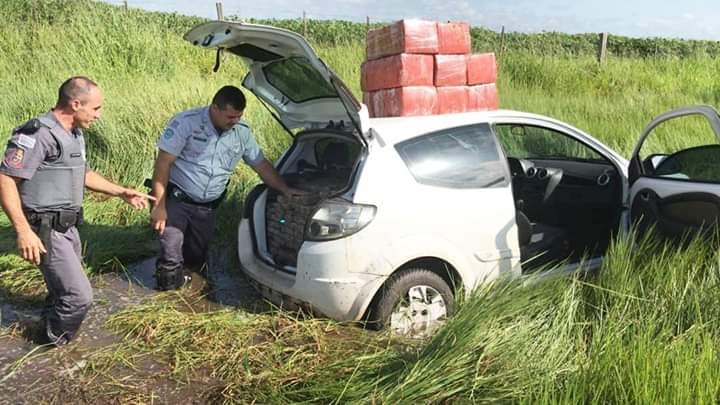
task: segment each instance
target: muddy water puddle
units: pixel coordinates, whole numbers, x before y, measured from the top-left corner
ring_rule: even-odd
[[[143,299],[158,293],[155,289],[155,257],[128,266],[123,273],[111,273],[95,276],[92,280],[94,291],[94,302],[75,341],[68,346],[58,349],[49,349],[33,344],[27,335],[30,329],[38,326],[43,302],[40,297],[7,297],[0,292],[0,403],[21,403],[54,402],[68,396],[82,402],[82,395],[66,391],[68,387],[62,381],[71,379],[83,369],[90,354],[120,341],[121,337],[116,335],[106,327],[106,322],[112,314],[141,303]],[[213,311],[232,307],[251,312],[261,312],[270,309],[260,296],[250,285],[227,254],[212,254],[206,267],[194,273],[190,288],[200,297],[192,302],[193,310],[199,312]],[[135,371],[138,375],[154,375],[162,365],[150,360]],[[168,390],[177,385],[172,382],[155,381],[156,386],[168,385]]]

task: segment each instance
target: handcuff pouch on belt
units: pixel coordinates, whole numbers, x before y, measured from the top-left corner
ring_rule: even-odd
[[[62,210],[43,212],[25,211],[27,220],[42,242],[45,248],[48,253],[52,251],[52,243],[51,230],[61,233],[65,233],[73,226],[77,226],[83,224],[83,212],[81,207],[79,210]],[[47,259],[47,255],[43,255],[42,260],[44,263]]]
[[[71,227],[81,225],[83,222],[83,216],[82,207],[78,210],[60,210],[43,212],[27,211],[25,213],[28,220],[31,226],[39,229],[39,232],[47,231],[48,233],[50,229],[60,233],[66,233]]]

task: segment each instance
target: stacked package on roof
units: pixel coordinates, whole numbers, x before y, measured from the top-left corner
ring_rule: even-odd
[[[439,114],[494,109],[498,106],[497,90],[495,84],[497,74],[494,53],[471,55],[471,44],[469,24],[460,22],[439,23],[420,20],[402,20],[384,27],[368,31],[366,49],[368,58],[361,67],[361,83],[364,103],[368,106],[370,117],[380,117]]]
[[[393,55],[404,53],[415,54],[438,54],[438,40],[436,22],[417,20],[401,20],[384,27],[368,31],[366,42],[367,60],[373,60],[384,56]]]

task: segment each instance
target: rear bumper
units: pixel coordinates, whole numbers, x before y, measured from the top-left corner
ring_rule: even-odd
[[[272,302],[285,308],[307,307],[318,313],[339,321],[360,321],[375,294],[388,276],[363,272],[350,272],[349,269],[360,269],[367,268],[361,263],[348,263],[348,238],[333,241],[304,243],[299,252],[295,275],[275,268],[258,259],[253,249],[248,220],[241,220],[238,233],[238,252],[242,270],[246,273],[261,293]]]

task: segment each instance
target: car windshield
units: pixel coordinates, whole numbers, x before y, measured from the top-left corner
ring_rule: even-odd
[[[494,127],[498,138],[506,153],[510,157],[525,159],[565,160],[601,162],[606,161],[600,154],[584,144],[559,132],[546,128],[533,126],[510,124],[499,124]]]

